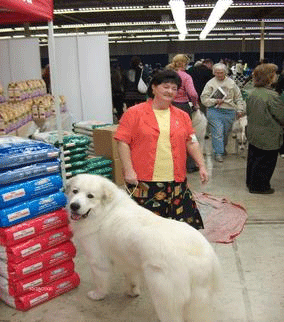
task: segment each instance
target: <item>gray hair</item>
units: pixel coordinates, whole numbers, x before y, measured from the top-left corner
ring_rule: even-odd
[[[215,70],[223,70],[227,75],[228,71],[226,65],[222,63],[217,63],[213,65],[213,74],[215,74]]]

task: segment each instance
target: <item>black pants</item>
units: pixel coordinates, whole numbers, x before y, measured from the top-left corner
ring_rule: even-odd
[[[192,115],[194,111],[192,107],[190,106],[188,102],[181,103],[179,102],[173,102],[173,105],[188,113],[191,119],[192,119]],[[187,158],[186,164],[187,172],[191,173],[197,169],[197,166],[195,162],[192,157],[188,155]]]
[[[246,184],[249,190],[254,191],[265,191],[271,189],[270,181],[276,166],[278,154],[279,150],[269,150],[269,151],[256,148],[256,147],[250,144],[249,143],[248,152],[247,165],[247,169]]]
[[[124,94],[122,93],[114,93],[112,97],[113,107],[116,109],[118,121],[120,119],[123,113],[124,96]]]
[[[282,156],[284,153],[284,143],[283,143],[279,151],[279,152]],[[284,140],[284,133],[283,135],[283,142]]]

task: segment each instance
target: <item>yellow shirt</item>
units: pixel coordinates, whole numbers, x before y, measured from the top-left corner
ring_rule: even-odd
[[[174,171],[172,153],[170,141],[170,109],[163,110],[159,110],[155,109],[152,111],[154,111],[158,124],[160,131],[160,133],[157,144],[156,156],[155,160],[153,176],[153,181],[174,181]]]

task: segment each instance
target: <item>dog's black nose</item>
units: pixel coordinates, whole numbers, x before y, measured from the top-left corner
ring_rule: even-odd
[[[72,204],[71,202],[70,207],[72,211],[76,211],[80,208],[80,204],[75,202],[73,203]]]

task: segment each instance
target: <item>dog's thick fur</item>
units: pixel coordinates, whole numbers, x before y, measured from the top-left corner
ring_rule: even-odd
[[[150,293],[160,321],[165,322],[177,322],[192,321],[194,310],[198,310],[196,316],[200,316],[206,309],[219,286],[220,278],[220,268],[218,260],[210,244],[201,233],[185,223],[163,218],[156,215],[139,205],[129,197],[127,193],[109,180],[101,176],[82,174],[68,180],[67,189],[71,221],[75,237],[81,244],[86,252],[94,276],[95,290],[88,293],[89,297],[95,300],[102,300],[108,293],[108,282],[112,264],[116,265],[126,277],[127,290],[128,296],[136,296],[140,295],[139,282],[139,275],[143,276]]]
[[[232,137],[236,139],[236,153],[241,152],[245,150],[247,146],[247,137],[246,133],[247,125],[247,116],[245,115],[234,121],[232,128]]]

